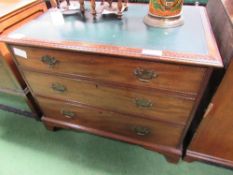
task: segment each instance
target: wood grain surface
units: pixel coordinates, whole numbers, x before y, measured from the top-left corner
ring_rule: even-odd
[[[64,126],[73,128],[74,124],[76,128],[80,128],[81,131],[83,128],[87,128],[99,130],[119,135],[151,144],[165,145],[167,146],[178,147],[183,127],[168,125],[162,123],[143,119],[112,112],[108,112],[104,110],[101,110],[73,104],[68,102],[58,101],[48,99],[44,98],[37,98],[42,109],[45,117],[54,119],[65,123]],[[149,129],[147,133],[136,130],[139,128]],[[72,117],[63,114],[64,111],[73,113]]]
[[[232,119],[233,113],[233,83],[232,85],[233,79],[233,60],[231,63],[224,78],[207,110],[203,120],[196,133],[188,149],[186,159],[191,161],[193,159],[198,159],[233,167],[233,136],[232,138],[233,132],[233,117]]]
[[[12,49],[16,48],[26,52],[27,56],[27,59],[15,55],[18,64],[24,69],[34,69],[42,72],[66,74],[72,76],[84,77],[106,82],[114,82],[118,84],[124,84],[134,86],[138,86],[171,91],[178,92],[190,95],[196,96],[205,73],[205,68],[194,67],[181,65],[167,64],[157,62],[136,60],[118,57],[114,57],[98,54],[88,54],[77,52],[72,52],[57,50],[52,50],[44,48],[42,49],[30,47],[12,46]],[[144,79],[135,73],[140,70],[154,73],[154,77],[150,79]],[[44,62],[41,60],[44,56],[48,56],[56,62],[52,66]]]
[[[127,88],[120,88],[116,86],[112,87],[90,81],[86,81],[77,79],[64,78],[56,76],[52,76],[48,74],[44,74],[32,72],[24,71],[24,75],[26,79],[29,83],[33,93],[39,95],[61,99],[65,101],[73,101],[84,104],[110,110],[138,116],[151,119],[157,119],[165,121],[179,124],[184,125],[188,119],[194,103],[192,100],[180,98],[154,91],[144,91],[135,89]],[[140,106],[136,103],[139,101],[145,101],[152,104],[149,106]],[[54,85],[62,86],[65,90],[62,92],[53,88]]]

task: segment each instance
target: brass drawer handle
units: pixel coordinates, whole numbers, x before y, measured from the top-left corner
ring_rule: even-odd
[[[134,102],[135,103],[137,107],[148,108],[152,107],[153,105],[153,103],[149,100],[142,98],[140,99],[135,99]]]
[[[61,114],[66,117],[68,118],[72,118],[76,116],[76,113],[71,111],[63,110],[61,110]]]
[[[139,126],[137,126],[133,128],[133,131],[139,136],[145,136],[150,134],[150,129],[145,127]]]
[[[149,70],[141,68],[136,68],[133,73],[134,73],[134,74],[138,79],[139,80],[143,82],[148,82],[153,79],[157,77],[159,75],[152,70]]]
[[[68,89],[63,85],[59,83],[52,83],[52,84],[51,88],[55,91],[63,93],[64,92]]]
[[[48,55],[43,56],[41,57],[41,61],[45,64],[49,65],[49,67],[51,67],[55,66],[58,62],[59,61],[55,59],[55,58]]]

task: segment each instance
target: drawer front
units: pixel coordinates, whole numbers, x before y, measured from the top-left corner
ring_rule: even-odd
[[[0,89],[4,89],[16,91],[14,90],[20,90],[19,86],[14,82],[17,80],[13,80],[12,77],[13,76],[4,63],[4,62],[0,56]]]
[[[35,94],[61,99],[67,101],[76,101],[85,104],[102,108],[114,111],[135,115],[141,116],[146,118],[157,119],[183,124],[185,124],[187,120],[193,105],[193,101],[176,97],[166,94],[162,94],[158,92],[154,91],[145,91],[134,89],[130,89],[114,87],[104,86],[106,85],[98,84],[93,82],[74,79],[63,78],[46,74],[30,72],[25,71],[24,73],[26,78],[29,83],[32,90]]]
[[[82,106],[73,105],[66,102],[55,101],[44,98],[38,98],[37,99],[41,108],[43,112],[44,116],[65,122],[99,130],[127,137],[145,142],[152,144],[158,144],[176,147],[178,147],[180,140],[182,134],[183,128],[178,126],[168,125],[160,122],[156,122],[139,118],[123,115],[116,113],[111,112],[107,112],[103,110],[99,110],[94,108],[89,108]]]
[[[84,77],[96,79],[104,81],[108,81],[131,85],[168,90],[194,94],[194,95],[198,92],[205,70],[204,68],[167,64],[136,60],[124,58],[120,58],[94,54],[87,54],[76,52],[56,50],[43,49],[31,48],[15,46],[15,47],[26,51],[28,59],[26,59],[16,56],[19,65],[29,68],[44,71],[76,75]]]

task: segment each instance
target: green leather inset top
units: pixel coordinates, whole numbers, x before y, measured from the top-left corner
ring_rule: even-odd
[[[79,14],[71,16],[62,16],[59,11],[50,10],[38,18],[32,21],[10,34],[11,35],[20,35],[29,38],[56,41],[80,41],[101,44],[107,44],[119,46],[124,46],[132,48],[136,48],[158,50],[168,50],[177,52],[181,52],[201,54],[208,54],[208,49],[200,11],[204,9],[200,7],[188,6],[184,6],[183,9],[184,25],[180,27],[167,29],[147,27],[143,22],[143,18],[148,12],[148,4],[129,4],[129,9],[124,14],[122,20],[110,17],[105,17],[98,15],[96,22],[90,14],[89,8],[86,2],[86,14],[86,18],[84,18]]]

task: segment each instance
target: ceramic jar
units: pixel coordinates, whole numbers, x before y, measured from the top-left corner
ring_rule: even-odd
[[[184,0],[150,0],[149,7],[149,14],[153,16],[160,17],[168,17],[166,18],[180,16],[181,13]]]

